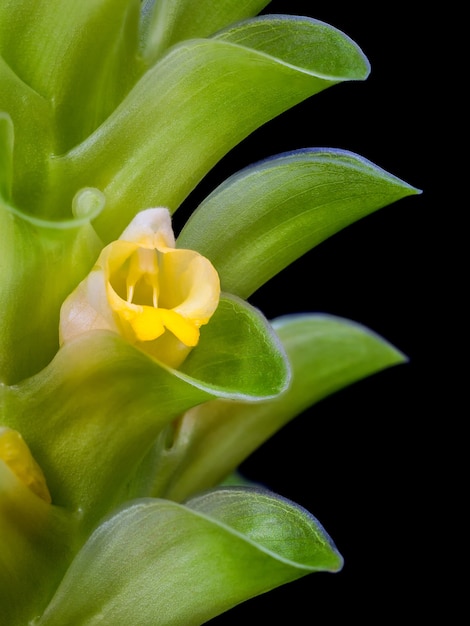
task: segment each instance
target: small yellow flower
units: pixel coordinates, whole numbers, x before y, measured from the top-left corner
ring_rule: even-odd
[[[20,481],[34,493],[47,503],[51,503],[51,498],[43,472],[33,457],[27,445],[19,432],[15,430],[5,427],[0,427],[0,462],[3,462]]]
[[[171,367],[179,366],[190,351],[199,342],[200,327],[208,322],[218,306],[220,294],[220,284],[218,274],[208,259],[193,250],[176,249],[170,214],[166,208],[155,208],[140,212],[117,241],[111,243],[103,249],[93,270],[62,305],[60,320],[60,338],[61,344],[89,330],[104,329],[119,333],[128,341]]]

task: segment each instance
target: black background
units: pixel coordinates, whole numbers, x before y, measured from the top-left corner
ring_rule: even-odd
[[[338,393],[300,415],[250,457],[241,468],[245,475],[309,509],[322,523],[345,558],[344,569],[338,574],[317,573],[246,602],[210,622],[219,625],[237,624],[246,619],[296,624],[377,624],[422,618],[436,600],[428,584],[422,582],[437,547],[429,542],[428,530],[433,516],[440,516],[433,427],[429,409],[436,395],[430,384],[429,320],[436,315],[436,289],[431,290],[433,243],[428,233],[436,203],[435,177],[430,162],[437,129],[431,114],[433,98],[424,70],[433,56],[429,21],[418,13],[408,14],[408,3],[324,3],[282,0],[271,2],[263,13],[287,13],[309,16],[331,24],[349,35],[364,51],[373,68],[367,81],[339,84],[311,98],[262,127],[228,155],[203,183],[209,187],[249,163],[283,151],[306,147],[332,147],[354,151],[424,192],[401,200],[352,225],[302,257],[250,298],[270,319],[280,314],[304,311],[326,312],[354,320],[376,331],[409,356],[409,362],[366,379]]]

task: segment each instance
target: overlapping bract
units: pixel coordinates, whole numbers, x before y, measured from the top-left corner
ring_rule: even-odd
[[[338,571],[343,560],[325,531],[309,513],[273,494],[242,487],[233,490],[217,487],[254,449],[306,407],[342,387],[405,359],[404,355],[370,331],[347,320],[309,314],[269,322],[244,299],[299,256],[350,223],[417,190],[357,155],[337,150],[302,150],[253,165],[229,178],[199,206],[177,240],[175,253],[187,248],[205,256],[219,274],[223,291],[217,309],[200,331],[200,339],[178,369],[146,353],[115,328],[92,328],[59,347],[59,311],[65,299],[88,275],[105,246],[114,241],[140,211],[164,205],[172,214],[216,162],[257,127],[308,97],[342,81],[366,79],[370,65],[358,46],[342,32],[322,22],[295,16],[255,16],[269,3],[257,0],[211,2],[114,0],[54,1],[7,0],[0,5],[0,335],[0,427],[20,434],[51,491],[52,505],[33,491],[0,449],[0,603],[3,618],[11,626],[34,622],[37,626],[81,622],[200,624],[247,598],[313,571]],[[181,587],[198,585],[199,594],[182,598]],[[214,574],[214,559],[224,567]]]

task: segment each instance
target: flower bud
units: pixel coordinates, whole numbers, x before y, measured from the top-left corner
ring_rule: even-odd
[[[18,479],[34,493],[47,503],[51,503],[51,498],[43,472],[33,457],[27,445],[19,432],[15,430],[5,427],[0,427],[0,459],[13,473]]]

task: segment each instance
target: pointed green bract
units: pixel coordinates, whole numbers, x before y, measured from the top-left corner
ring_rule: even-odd
[[[228,526],[265,550],[275,554],[284,560],[313,571],[340,571],[343,561],[333,542],[315,518],[306,510],[290,501],[264,489],[233,487],[235,488],[220,488],[200,494],[186,501],[185,506],[201,514],[206,515]],[[280,546],[279,537],[284,537],[285,541]]]
[[[270,57],[279,58],[282,62],[307,73],[336,82],[347,80],[364,80],[370,72],[369,62],[355,42],[342,32],[328,24],[314,19],[288,15],[278,16],[266,15],[230,27],[215,35],[216,40],[224,40],[248,48],[256,50]]]
[[[418,190],[358,155],[347,151],[327,149],[312,149],[283,154],[250,166],[226,180],[206,198],[190,217],[177,240],[178,247],[195,249],[211,260],[218,271],[223,289],[246,298],[267,281],[303,254],[341,229],[369,214],[406,196],[418,193]]]
[[[98,528],[75,559],[43,616],[35,622],[35,626],[62,626],[66,624],[85,623],[89,626],[104,623],[122,626],[129,624],[161,624],[167,626],[198,626],[243,601],[312,572],[321,571],[336,571],[342,567],[342,558],[323,528],[313,516],[294,504],[269,493],[238,489],[225,489],[202,496],[184,506],[169,501],[148,499],[132,503],[117,513]]]
[[[257,448],[297,415],[327,396],[368,376],[405,361],[406,357],[387,341],[368,329],[350,320],[317,314],[297,314],[274,320],[273,325],[286,350],[292,369],[292,381],[288,391],[274,399],[256,403],[240,403],[217,400],[190,410],[180,419],[172,445],[164,447],[161,443],[157,462],[154,469],[155,478],[153,494],[180,501],[199,490],[214,486],[232,472]]]

